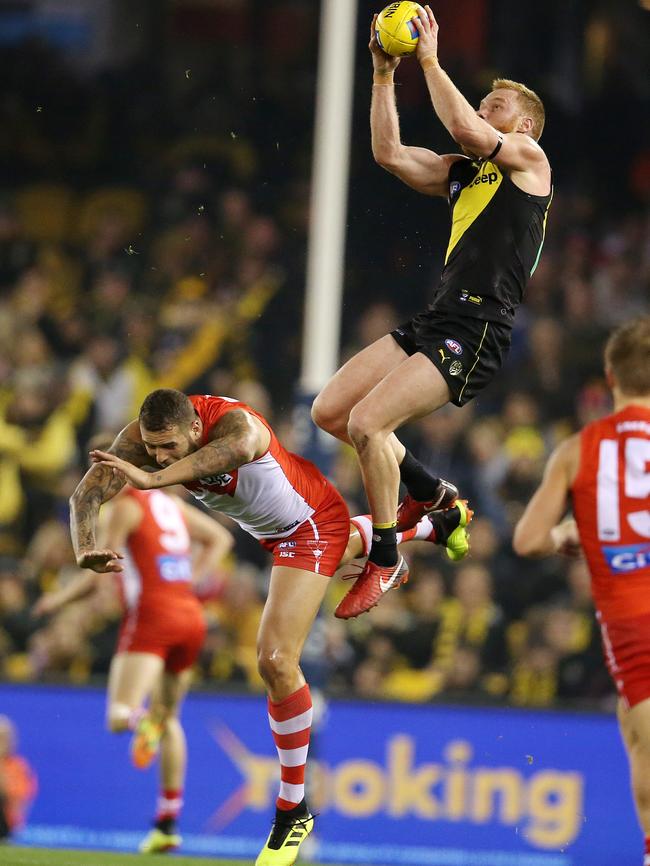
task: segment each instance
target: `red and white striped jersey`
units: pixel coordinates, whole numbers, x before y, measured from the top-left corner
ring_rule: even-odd
[[[142,509],[142,519],[128,539],[123,571],[120,575],[123,600],[127,609],[132,610],[170,609],[191,599],[192,605],[197,604],[191,585],[192,572],[190,535],[182,511],[172,497],[160,490],[141,491],[127,486],[124,494],[136,500]]]
[[[260,420],[269,430],[271,437],[270,445],[265,454],[231,472],[187,482],[184,486],[207,506],[232,518],[246,531],[258,539],[282,538],[289,535],[315,512],[336,491],[314,464],[288,451],[281,445],[267,421],[249,406],[232,398],[203,395],[189,397],[203,423],[202,447],[209,441],[212,428],[231,410],[244,410]]]
[[[637,616],[650,612],[650,409],[632,404],[619,412],[588,425],[581,433],[580,467],[572,487],[573,509],[592,579],[592,589],[595,606],[607,622]]]

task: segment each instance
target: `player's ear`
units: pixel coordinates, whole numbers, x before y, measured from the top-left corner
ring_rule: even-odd
[[[524,116],[520,118],[517,128],[517,131],[526,134],[531,134],[533,127],[533,119],[530,117]]]
[[[608,366],[605,370],[605,376],[608,387],[612,390],[616,385],[616,381],[613,372]]]

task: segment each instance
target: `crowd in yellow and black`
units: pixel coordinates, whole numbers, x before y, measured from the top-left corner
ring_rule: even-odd
[[[85,681],[106,677],[120,614],[112,577],[101,581],[97,593],[46,620],[31,615],[34,599],[78,574],[69,540],[67,500],[85,469],[91,437],[115,432],[136,415],[143,396],[158,386],[238,397],[265,414],[289,449],[295,441],[290,417],[300,358],[318,29],[309,4],[288,0],[269,1],[251,26],[251,2],[212,4],[152,4],[123,12],[123,34],[138,23],[139,44],[89,68],[43,40],[0,42],[0,340],[0,678],[14,682]],[[542,258],[518,318],[509,362],[489,389],[464,409],[449,407],[401,432],[411,451],[436,474],[455,482],[475,510],[469,559],[455,565],[425,542],[408,546],[412,580],[366,615],[345,624],[331,614],[348,585],[335,578],[303,658],[310,680],[331,694],[411,701],[495,701],[521,706],[614,706],[614,693],[605,673],[583,561],[522,561],[511,551],[512,528],[539,479],[546,457],[561,438],[611,409],[601,366],[601,345],[612,326],[650,307],[650,154],[634,131],[647,113],[648,89],[637,38],[641,4],[548,5],[549,26],[533,27],[531,3],[461,0],[440,12],[441,60],[471,100],[481,95],[497,71],[540,89],[549,110],[543,143],[555,170],[556,191]],[[371,69],[361,37],[368,31],[360,28],[348,225],[342,356],[347,357],[422,307],[440,271],[448,229],[445,203],[411,193],[372,163],[367,126]],[[195,674],[203,688],[263,689],[256,671],[255,637],[270,565],[263,550],[237,530],[235,549],[214,579],[200,587],[210,628]],[[432,113],[417,65],[405,60],[398,73],[404,138],[446,152],[455,149]],[[353,514],[367,512],[354,451],[341,445],[331,475]]]

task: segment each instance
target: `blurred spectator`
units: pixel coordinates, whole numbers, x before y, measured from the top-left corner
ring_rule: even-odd
[[[0,715],[0,841],[4,840],[24,825],[29,807],[36,795],[38,786],[36,776],[26,759],[17,753],[17,737],[14,725],[6,715]]]

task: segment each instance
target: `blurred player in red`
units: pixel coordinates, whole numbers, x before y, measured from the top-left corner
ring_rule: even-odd
[[[98,547],[95,540],[95,520],[100,504],[115,494],[127,481],[140,490],[183,484],[206,505],[229,516],[274,555],[270,583],[258,634],[258,668],[268,692],[268,717],[281,767],[281,782],[273,828],[256,862],[258,866],[289,866],[296,861],[299,846],[313,828],[313,820],[304,799],[304,779],[312,719],[311,695],[299,664],[303,646],[332,576],[342,560],[365,554],[370,541],[368,518],[359,518],[351,531],[348,510],[339,493],[312,463],[284,449],[264,418],[247,405],[230,398],[205,395],[189,397],[171,388],[153,391],[143,402],[138,419],[128,424],[108,451],[91,451],[94,463],[71,498],[71,529],[78,565],[102,571],[122,568],[114,546]],[[400,540],[421,537],[445,546],[459,519],[451,510],[445,517],[432,517],[414,527]],[[383,585],[376,599],[400,583],[392,581]],[[151,473],[140,468],[147,465],[155,467]]]
[[[17,753],[16,730],[8,716],[0,715],[0,842],[7,838],[16,830],[20,829],[24,824],[28,807],[36,794],[38,786],[36,776],[26,759]]]
[[[107,712],[108,729],[115,732],[133,731],[130,756],[138,768],[148,768],[160,749],[161,790],[154,827],[139,847],[144,854],[176,849],[182,842],[175,826],[181,810],[186,767],[186,739],[178,716],[206,631],[201,605],[192,589],[192,578],[211,574],[233,544],[231,534],[210,517],[178,498],[157,490],[141,491],[126,486],[106,508],[102,539],[118,554],[120,587],[125,612],[109,674]],[[51,614],[69,602],[85,596],[95,588],[98,575],[90,571],[59,590],[42,596],[33,610],[36,615]],[[199,547],[192,562],[192,542]]]
[[[631,769],[631,784],[639,820],[645,836],[644,866],[650,866],[650,316],[631,321],[615,330],[605,348],[605,370],[614,398],[614,413],[585,427],[582,432],[564,441],[551,456],[542,482],[515,529],[514,550],[523,556],[544,556],[556,553],[585,556],[591,573],[593,597],[601,630],[605,660],[619,695],[618,718]],[[571,500],[574,518],[560,522]]]

